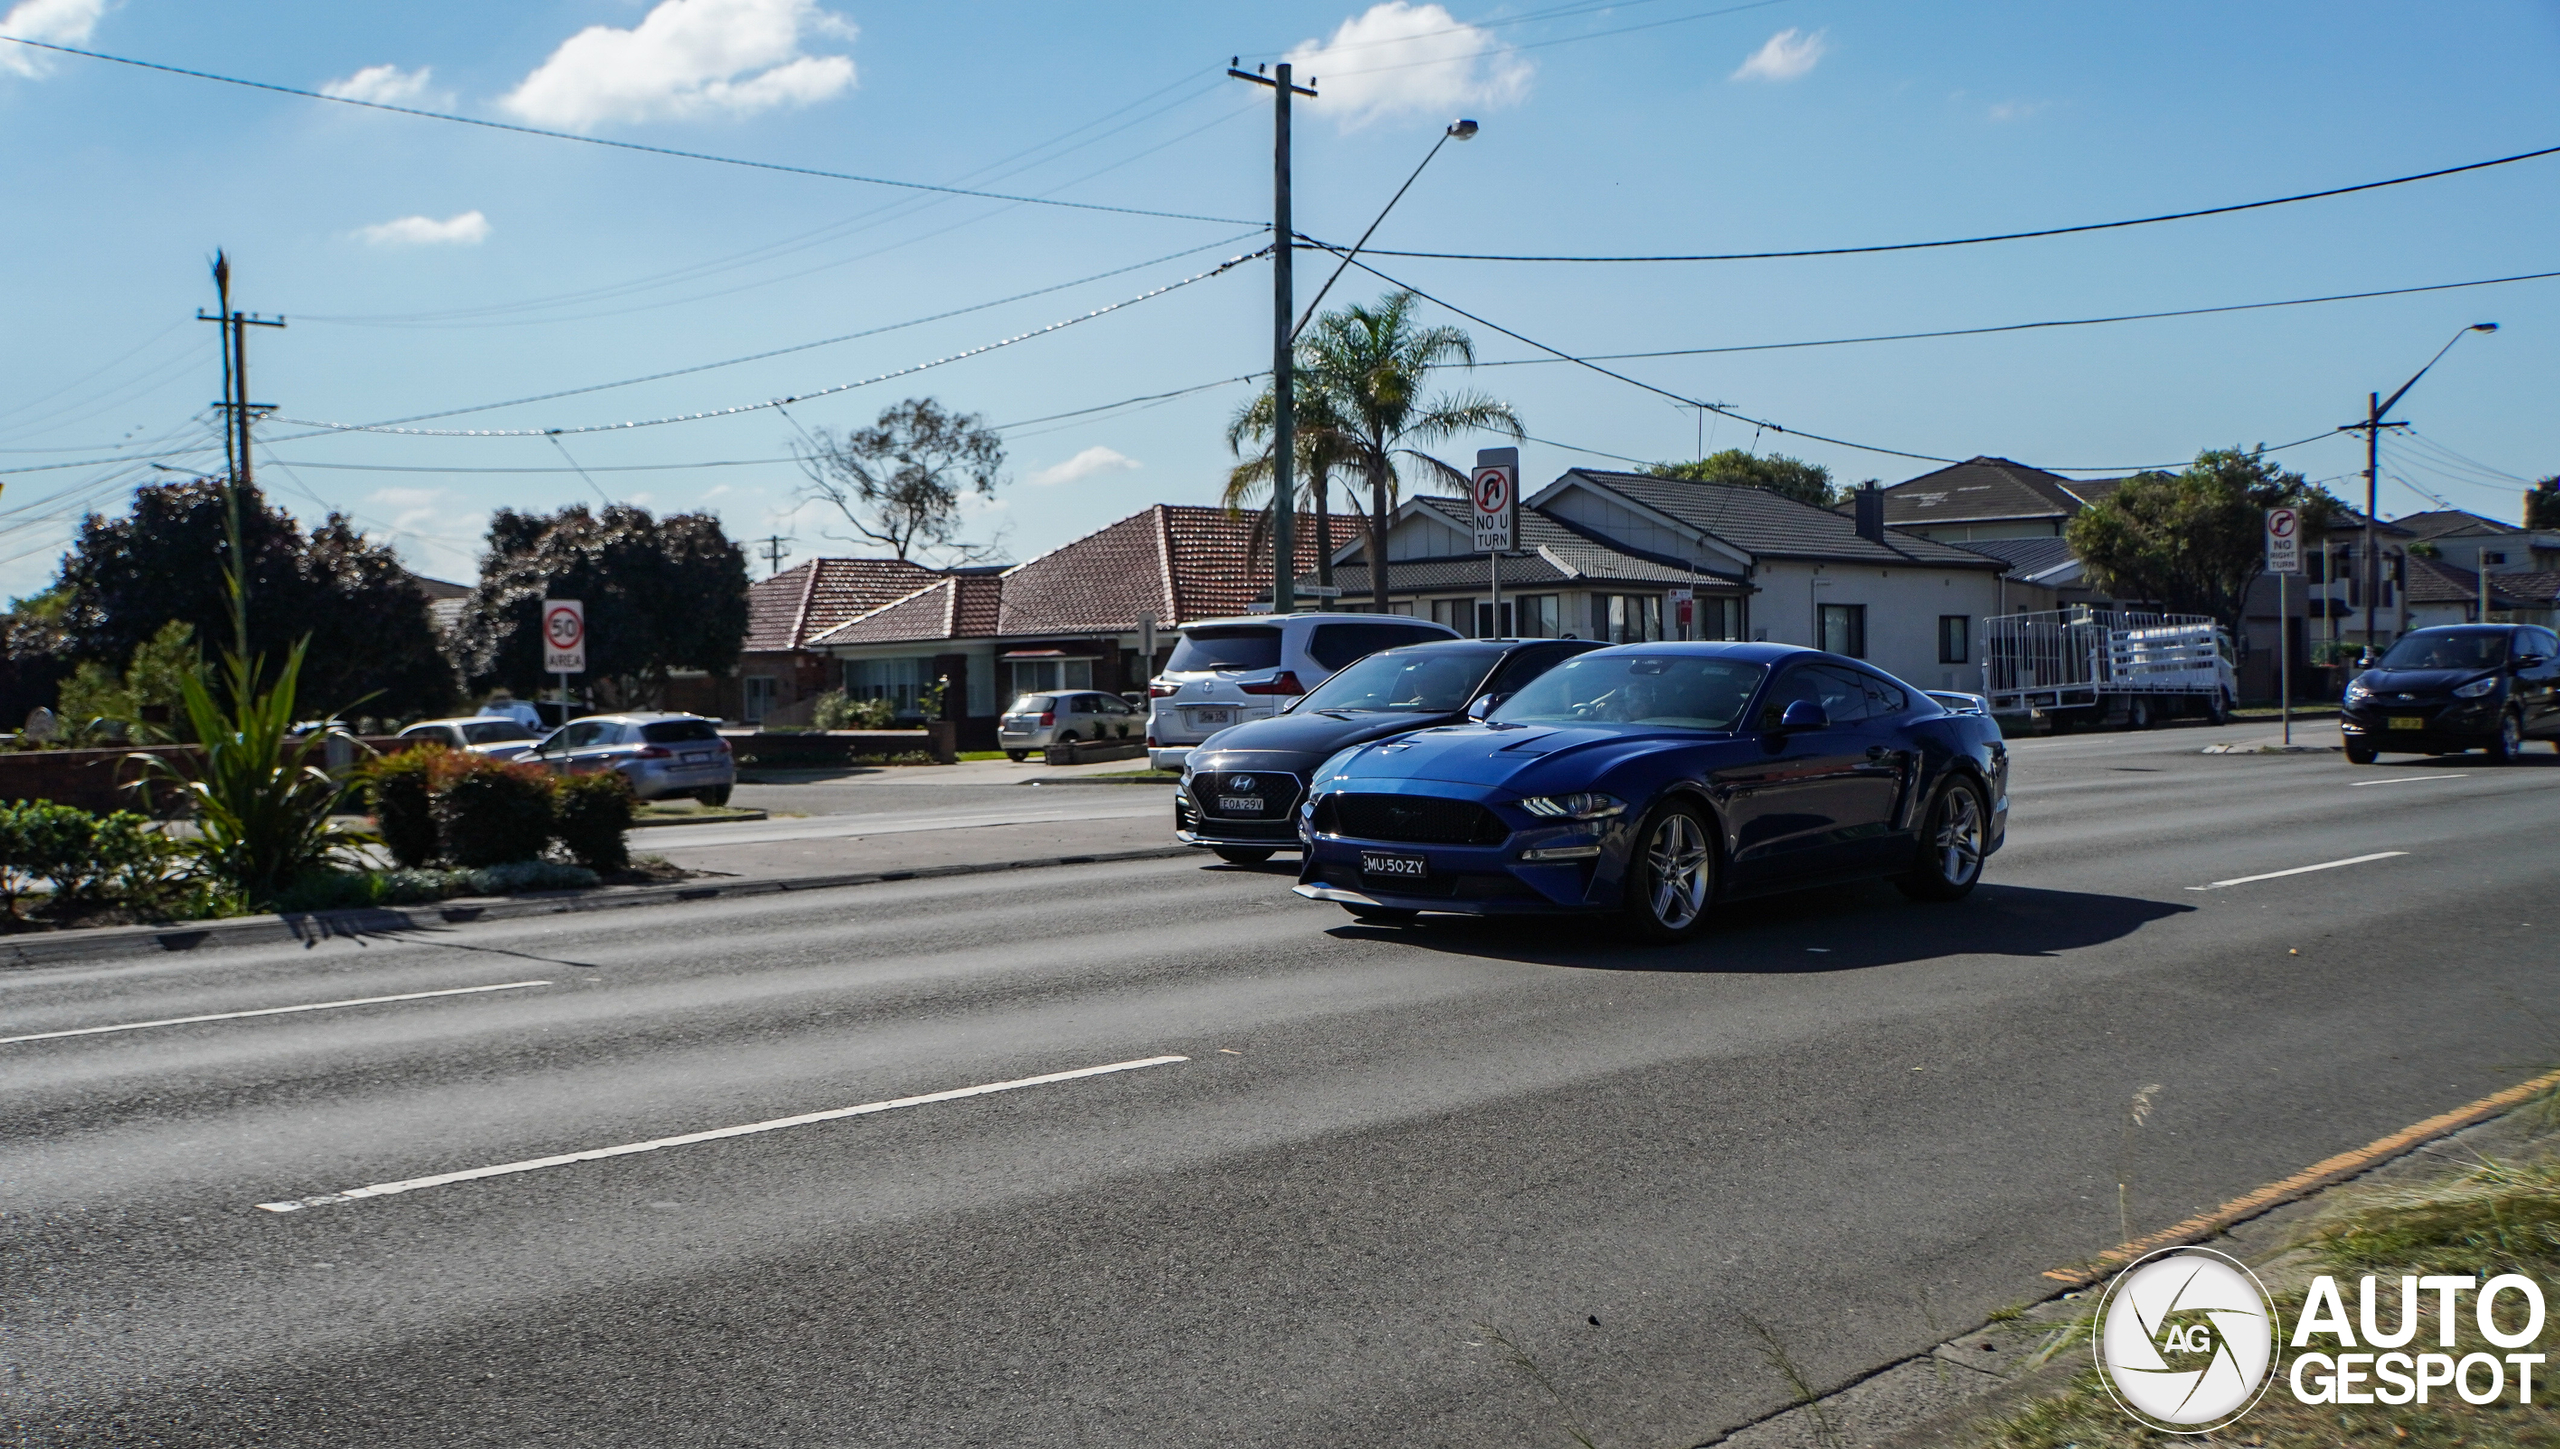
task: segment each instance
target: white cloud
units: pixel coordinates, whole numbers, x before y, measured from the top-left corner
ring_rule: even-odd
[[[1314,83],[1321,98],[1307,103],[1337,117],[1347,130],[1399,112],[1454,117],[1459,108],[1509,104],[1525,95],[1534,68],[1482,29],[1460,23],[1441,5],[1387,0],[1342,23],[1327,42],[1305,41],[1286,55],[1300,84]]]
[[[1093,476],[1139,469],[1142,464],[1107,446],[1096,445],[1085,449],[1067,460],[1030,474],[1025,481],[1038,486],[1052,486],[1074,482]]]
[[[2028,119],[2046,107],[2045,101],[2029,102],[2003,102],[1992,105],[1988,111],[1989,118],[1997,123]]]
[[[0,35],[73,46],[86,44],[108,5],[108,0],[22,0],[0,17]],[[49,72],[47,54],[16,45],[0,45],[0,69],[27,77],[39,77]]]
[[[1826,29],[1803,35],[1797,28],[1790,27],[1774,34],[1728,78],[1733,80],[1760,79],[1779,81],[1795,79],[1809,72],[1827,51]]]
[[[815,0],[662,0],[632,30],[593,26],[567,39],[501,103],[511,113],[536,124],[584,131],[605,122],[690,117],[710,113],[744,114],[780,106],[813,104],[854,86],[856,69],[849,56],[805,54],[803,41],[823,36],[850,41],[857,32],[851,23],[818,8]]]
[[[420,214],[359,228],[355,235],[370,244],[402,246],[454,244],[475,246],[486,239],[492,228],[483,214],[476,209],[439,221]]]
[[[344,99],[387,104],[402,104],[422,99],[426,94],[431,68],[423,67],[405,72],[390,63],[363,68],[345,78],[328,82],[320,87],[321,94]]]

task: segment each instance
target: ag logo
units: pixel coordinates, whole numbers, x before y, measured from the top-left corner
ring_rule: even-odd
[[[2168,1433],[2203,1434],[2235,1421],[2254,1405],[2269,1384],[2273,1347],[2280,1326],[2265,1290],[2238,1261],[2203,1248],[2172,1248],[2145,1256],[2115,1279],[2100,1302],[2093,1338],[2101,1375],[2121,1408],[2150,1427]]]

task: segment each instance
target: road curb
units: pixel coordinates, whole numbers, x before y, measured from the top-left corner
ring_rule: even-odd
[[[124,956],[154,956],[223,946],[299,944],[309,948],[331,938],[355,938],[481,922],[582,913],[1054,867],[1183,857],[1196,853],[1194,846],[1171,845],[1133,850],[840,874],[527,894],[515,897],[453,900],[429,905],[242,917],[199,924],[96,928],[0,939],[0,970],[31,968]]]

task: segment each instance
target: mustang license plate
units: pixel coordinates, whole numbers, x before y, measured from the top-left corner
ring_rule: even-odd
[[[1364,875],[1389,878],[1422,879],[1427,877],[1427,859],[1423,857],[1363,851],[1361,855],[1361,864]]]
[[[1264,809],[1264,800],[1257,796],[1231,796],[1221,795],[1217,801],[1219,810],[1226,813],[1260,815]]]
[[[2392,716],[2387,718],[2387,728],[2394,732],[2423,732],[2426,727],[2426,719],[2418,716]]]
[[[1189,711],[1194,728],[1225,727],[1234,724],[1234,710],[1227,708],[1200,708]]]

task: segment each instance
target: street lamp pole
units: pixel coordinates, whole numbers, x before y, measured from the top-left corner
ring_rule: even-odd
[[[2364,652],[2369,661],[2374,652],[2380,573],[2377,546],[2378,478],[2378,436],[2383,428],[2407,426],[2403,423],[2385,421],[2385,414],[2468,332],[2496,332],[2498,323],[2483,322],[2462,328],[2413,376],[2386,399],[2375,393],[2368,393],[2368,418],[2358,423],[2341,426],[2340,431],[2364,431],[2367,439],[2367,497],[2361,547],[2364,582]]]

